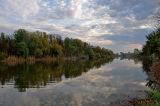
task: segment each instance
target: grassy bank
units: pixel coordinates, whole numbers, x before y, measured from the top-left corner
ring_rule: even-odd
[[[29,56],[25,58],[23,57],[13,56],[9,56],[0,61],[3,62],[9,65],[23,64],[24,63],[30,64],[34,64],[34,63],[39,61],[50,62],[58,60],[72,60],[70,61],[83,60],[81,59],[86,60],[90,59],[89,58],[85,57],[74,57],[76,56],[68,57],[62,57],[64,56],[60,57],[59,56],[57,57],[53,57],[49,56],[39,57]]]
[[[42,57],[37,58],[33,56],[25,57],[27,58],[15,56],[10,56],[6,58],[0,61],[10,65],[21,64],[25,63],[32,64],[33,64],[38,61],[44,61],[49,62],[54,61],[58,59],[60,58],[57,58],[52,57],[48,56]]]

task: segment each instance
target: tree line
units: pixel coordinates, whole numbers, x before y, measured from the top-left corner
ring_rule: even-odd
[[[142,51],[138,49],[134,49],[134,51],[133,52],[129,52],[123,53],[125,52],[121,52],[118,54],[116,54],[116,57],[120,57],[120,59],[132,59],[141,57]]]
[[[3,59],[11,55],[23,57],[25,58],[29,56],[33,56],[37,58],[48,56],[55,57],[74,57],[72,56],[78,57],[82,57],[91,59],[102,58],[113,58],[113,53],[111,50],[99,47],[100,46],[93,46],[88,43],[84,42],[79,39],[74,39],[66,37],[65,39],[62,39],[61,36],[60,36],[56,34],[48,34],[44,32],[37,31],[33,32],[26,31],[25,29],[17,29],[12,35],[8,35],[2,32],[0,36],[0,59]]]

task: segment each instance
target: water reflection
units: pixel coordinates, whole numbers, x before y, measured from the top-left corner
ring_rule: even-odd
[[[0,63],[0,81],[2,86],[10,83],[14,85],[14,87],[18,89],[18,91],[23,92],[25,92],[27,88],[36,88],[45,87],[47,84],[52,83],[56,83],[67,78],[73,78],[81,75],[81,74],[86,72],[93,68],[98,68],[102,65],[106,63],[113,61],[111,60],[103,60],[89,61],[85,61],[81,60],[83,61],[57,61],[49,63],[42,62],[38,62],[34,64],[19,64],[14,66],[10,66],[6,64],[2,63]]]
[[[159,90],[160,92],[160,76],[159,78],[160,74],[160,60],[154,60],[150,58],[132,58],[134,57],[130,58],[123,58],[125,57],[121,58],[123,57],[119,58],[122,60],[126,59],[129,60],[134,60],[135,65],[136,64],[141,63],[142,65],[143,70],[146,74],[147,75],[147,79],[146,79],[147,81],[146,86],[154,90]]]
[[[77,62],[64,61],[47,64],[48,63],[37,63],[37,68],[33,65],[27,65],[7,66],[6,68],[10,67],[6,74],[8,79],[5,79],[5,83],[4,88],[0,88],[0,105],[7,106],[17,106],[18,103],[21,106],[45,106],[43,105],[50,106],[107,106],[111,106],[110,103],[116,101],[121,101],[125,100],[129,97],[130,98],[141,97],[144,93],[143,91],[149,89],[145,85],[147,76],[142,70],[141,64],[135,64],[133,60],[127,61],[129,60],[122,60],[116,59],[110,64],[104,64],[109,61],[99,61],[101,60],[93,61],[75,61]],[[45,87],[38,89],[32,88],[26,89],[28,88],[22,86],[21,82],[22,82],[29,87]],[[1,71],[0,75],[4,74],[0,78],[5,78],[5,72]],[[22,93],[21,92],[17,92],[17,88],[21,91],[27,91]],[[31,70],[34,66],[37,71]],[[25,71],[21,73],[22,69],[28,69]],[[74,78],[72,79],[62,80],[66,78]],[[12,81],[12,86],[6,84],[11,83]],[[17,83],[18,78],[20,81],[20,83]],[[18,87],[13,89],[13,86]],[[24,76],[27,72],[28,75]],[[55,84],[54,82],[60,82]],[[18,70],[15,71],[16,67]],[[11,71],[13,73],[8,73]]]
[[[147,75],[148,76],[147,81],[148,81],[146,85],[147,86],[152,89],[155,90],[159,90],[160,92],[160,76],[159,78],[160,74],[160,61],[158,60],[154,61],[149,59],[147,60],[143,60],[143,68]]]

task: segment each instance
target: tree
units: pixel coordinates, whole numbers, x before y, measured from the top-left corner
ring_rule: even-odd
[[[42,57],[43,53],[41,49],[37,48],[36,48],[35,52],[35,56],[38,57]]]
[[[22,42],[18,43],[16,47],[17,49],[17,55],[21,56],[26,57],[29,55],[29,50],[25,42]]]
[[[138,56],[139,55],[141,54],[141,51],[138,49],[134,49],[134,55]]]
[[[8,36],[6,35],[4,34],[6,33],[1,33],[0,42],[0,50],[6,53],[8,52],[9,48],[9,40],[10,40]]]
[[[55,41],[51,43],[50,46],[51,55],[54,56],[52,55],[57,56],[61,56],[63,53],[63,47],[60,45]]]
[[[6,58],[7,56],[7,54],[3,52],[0,52],[0,60],[2,60]]]
[[[29,38],[28,35],[27,31],[24,29],[18,29],[18,30],[14,32],[14,37],[16,42],[23,42],[21,41],[27,42],[28,38]]]
[[[68,57],[68,55],[71,56],[72,56],[73,51],[74,52],[73,48],[74,50],[74,46],[72,44],[72,39],[69,39],[68,37],[64,39],[64,41],[65,53]]]
[[[85,54],[89,56],[89,59],[93,59],[95,54],[94,53],[93,49],[91,48],[93,47],[87,46],[85,49]]]
[[[147,40],[146,43],[143,48],[143,54],[148,56],[152,56],[160,58],[160,28],[158,29],[155,31],[154,31],[147,36],[146,35]]]
[[[113,57],[113,52],[110,50],[96,46],[92,46],[89,44],[78,39],[66,38],[63,41],[60,35],[54,34],[48,34],[44,32],[38,32],[40,31],[32,32],[27,31],[24,29],[17,29],[12,36],[8,36],[4,33],[1,33],[0,38],[0,52],[1,50],[2,54],[4,53],[7,55],[12,55],[21,56],[25,57],[30,56],[40,57],[45,56],[64,56],[62,55],[69,56],[84,57],[92,59],[97,58],[95,59],[102,58],[109,58]]]

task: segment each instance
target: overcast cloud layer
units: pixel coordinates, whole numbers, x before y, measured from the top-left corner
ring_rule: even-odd
[[[157,13],[160,9],[160,0],[0,0],[0,31],[9,33],[16,29],[20,28],[24,28],[32,31],[36,30],[45,31],[51,33],[56,33],[61,34],[65,37],[80,38],[81,40],[89,42],[89,43],[112,49],[116,52],[123,51],[129,51],[135,48],[141,48],[145,41],[145,37],[152,29],[154,23],[153,20],[153,14]]]

